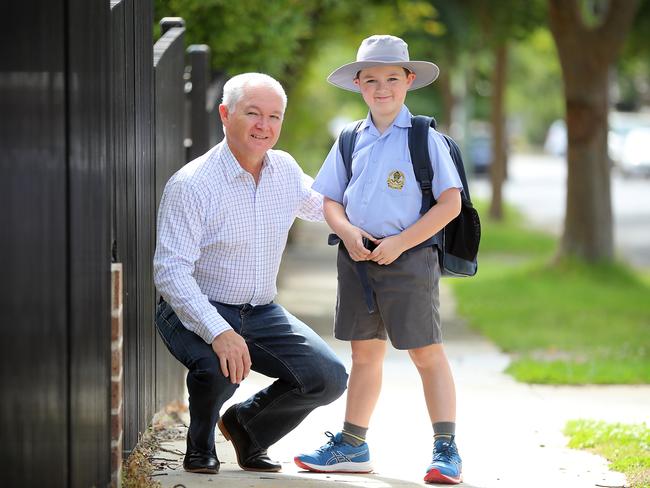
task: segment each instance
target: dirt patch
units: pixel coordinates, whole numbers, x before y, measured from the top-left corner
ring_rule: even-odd
[[[170,441],[182,440],[186,438],[188,423],[188,411],[187,406],[179,402],[172,402],[161,411],[154,415],[150,428],[140,436],[138,443],[124,464],[122,478],[122,487],[127,488],[160,488],[160,483],[154,479],[162,471],[169,469],[180,469],[182,465],[182,457],[184,453],[180,451],[168,451],[174,456],[165,457],[159,455],[169,450],[162,448],[161,444]]]

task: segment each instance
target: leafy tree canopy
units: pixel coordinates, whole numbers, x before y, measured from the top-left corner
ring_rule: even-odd
[[[339,0],[275,0],[271,1],[253,0],[156,0],[156,17],[182,16],[186,23],[188,44],[207,44],[212,50],[212,68],[230,75],[247,71],[261,71],[282,79],[301,52],[302,44],[313,39],[318,22],[333,16],[345,17],[351,15],[350,3]]]

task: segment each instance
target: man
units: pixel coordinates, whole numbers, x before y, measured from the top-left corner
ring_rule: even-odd
[[[218,473],[219,467],[214,441],[215,423],[234,446],[239,467],[253,471],[279,471],[282,466],[268,458],[267,449],[299,424],[315,408],[333,401],[345,391],[347,376],[344,367],[323,340],[308,327],[272,301],[276,293],[276,277],[290,226],[296,216],[312,221],[323,220],[321,196],[311,190],[312,179],[305,175],[290,154],[272,149],[279,137],[286,104],[286,95],[280,84],[268,75],[248,73],[234,77],[226,83],[219,111],[226,139],[205,154],[181,168],[167,183],[160,205],[154,269],[155,284],[161,295],[156,317],[158,331],[172,354],[188,368],[187,382],[191,422],[188,432],[184,469],[191,472]],[[278,380],[244,402],[232,406],[219,418],[220,409],[252,369]]]

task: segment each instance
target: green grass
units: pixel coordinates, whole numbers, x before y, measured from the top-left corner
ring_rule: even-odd
[[[459,312],[476,329],[488,337],[514,358],[506,371],[520,381],[535,383],[564,384],[625,384],[650,383],[650,281],[647,276],[640,276],[623,265],[610,263],[588,264],[574,260],[551,264],[556,245],[552,237],[525,227],[518,215],[509,209],[505,223],[493,223],[486,218],[487,212],[481,211],[484,226],[479,259],[479,272],[475,278],[448,280],[456,294]]]
[[[587,420],[575,420],[567,422],[564,432],[569,437],[569,447],[577,449],[588,449],[608,459],[610,469],[625,473],[630,487],[635,488],[650,488],[650,428],[645,424],[622,424],[618,423],[610,424],[604,422]]]

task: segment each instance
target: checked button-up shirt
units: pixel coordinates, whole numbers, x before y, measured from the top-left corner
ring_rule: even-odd
[[[207,153],[184,166],[167,183],[160,203],[156,249],[154,260],[154,281],[159,292],[171,306],[185,327],[197,334],[209,344],[219,334],[231,328],[210,302],[259,305],[270,303],[276,295],[276,278],[290,227],[296,217],[312,221],[323,221],[322,197],[310,188],[314,180],[304,173],[293,158],[287,152],[272,150],[267,152],[258,183],[238,163],[224,140]]]

